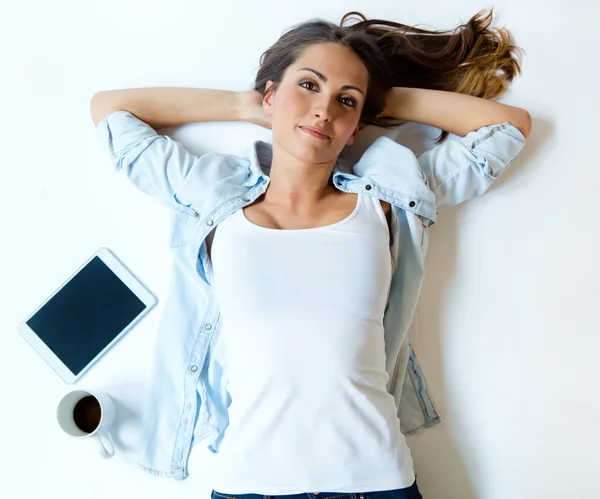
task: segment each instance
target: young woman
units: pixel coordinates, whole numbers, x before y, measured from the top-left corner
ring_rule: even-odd
[[[420,498],[413,463],[400,426],[398,407],[409,359],[407,334],[421,286],[428,228],[435,222],[437,205],[458,203],[484,192],[521,151],[532,124],[526,110],[488,100],[502,93],[520,69],[508,32],[489,28],[492,13],[481,19],[476,15],[456,33],[431,32],[386,21],[365,21],[343,27],[349,12],[339,25],[316,19],[292,28],[264,53],[253,90],[244,92],[183,88],[146,88],[97,92],[91,100],[91,115],[114,164],[140,189],[173,209],[171,244],[174,260],[171,289],[158,335],[152,381],[143,423],[141,466],[151,473],[181,479],[188,476],[187,463],[191,447],[202,440],[215,455],[214,497],[257,499],[265,497],[364,499]],[[208,153],[198,157],[156,129],[195,121],[245,120],[273,129],[273,145],[258,141],[242,156]],[[441,144],[419,157],[386,137],[378,138],[355,165],[346,165],[339,156],[366,124],[388,126],[411,120],[442,129]],[[444,141],[450,131],[460,139]]]

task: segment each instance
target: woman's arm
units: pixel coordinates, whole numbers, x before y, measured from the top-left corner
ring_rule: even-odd
[[[155,129],[180,125],[193,122],[226,121],[242,121],[247,119],[247,108],[242,99],[244,92],[238,92],[222,90],[179,87],[152,87],[142,88],[100,91],[93,95],[90,105],[90,112],[95,126],[106,116],[117,110],[127,110]]]
[[[422,123],[463,137],[472,131],[488,125],[499,124],[507,121],[517,128],[527,138],[532,126],[530,114],[524,109],[500,103],[487,99],[454,92],[415,88],[393,87],[388,94],[385,108],[379,117],[390,117],[401,120]]]

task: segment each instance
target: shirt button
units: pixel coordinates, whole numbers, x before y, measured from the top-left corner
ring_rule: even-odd
[[[413,207],[417,204],[413,201],[411,201],[409,204],[410,207]]]
[[[371,190],[372,188],[372,186],[368,184],[365,186],[366,191],[367,190]]]
[[[193,366],[192,365],[190,369],[192,372],[196,372],[198,370],[198,366],[194,365]]]
[[[198,218],[199,217],[199,213],[195,212],[194,215],[194,217]]]
[[[209,226],[212,226],[214,222],[212,221],[214,220],[208,220],[207,223]]]
[[[206,324],[205,327],[205,329],[210,330],[212,327],[212,325],[210,324]]]

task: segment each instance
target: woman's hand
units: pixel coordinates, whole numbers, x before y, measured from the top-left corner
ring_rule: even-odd
[[[262,103],[263,101],[263,97],[257,90],[249,90],[238,92],[238,95],[242,109],[242,115],[244,120],[266,128],[271,129],[271,117],[264,112]]]

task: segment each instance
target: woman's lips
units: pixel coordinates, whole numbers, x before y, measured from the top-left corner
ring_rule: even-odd
[[[316,138],[324,140],[327,140],[328,138],[327,136],[315,131],[312,129],[305,127],[300,126],[301,130],[310,135],[311,135]]]

